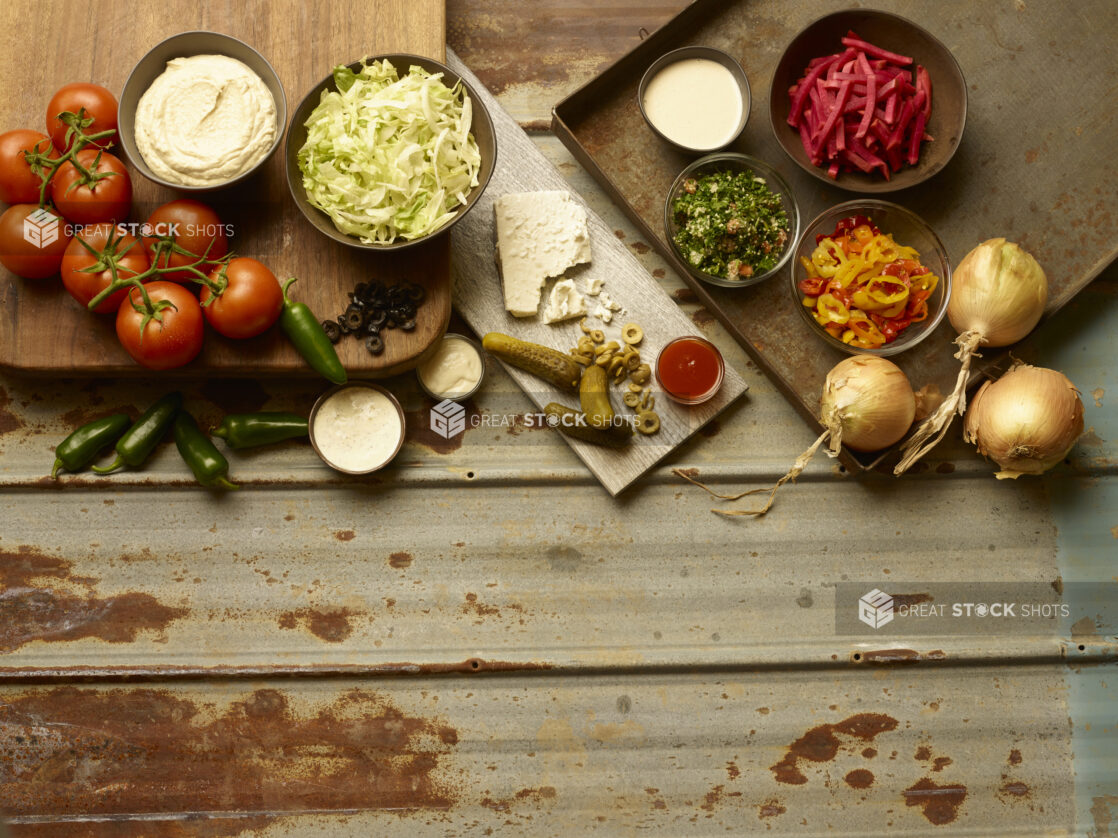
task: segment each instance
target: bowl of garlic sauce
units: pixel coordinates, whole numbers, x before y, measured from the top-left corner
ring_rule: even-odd
[[[477,342],[457,333],[446,333],[431,356],[423,361],[416,369],[419,384],[426,394],[437,400],[449,399],[458,400],[470,397],[480,388],[485,372],[484,352]]]
[[[309,418],[309,434],[311,445],[322,460],[330,467],[347,474],[368,474],[386,466],[396,456],[403,444],[405,425],[404,412],[398,400],[387,390],[377,384],[353,382],[335,387],[320,396],[312,408]]]
[[[688,46],[666,53],[651,64],[643,76],[638,89],[638,103],[645,120],[656,134],[677,148],[687,152],[704,153],[724,148],[740,136],[749,117],[751,98],[748,78],[738,62],[721,50],[704,46]]]

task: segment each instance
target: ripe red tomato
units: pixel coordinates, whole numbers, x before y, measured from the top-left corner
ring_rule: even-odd
[[[227,265],[219,266],[209,274],[210,282],[222,290],[217,294],[208,286],[203,286],[199,296],[206,319],[215,330],[227,337],[240,339],[253,337],[260,334],[277,321],[283,307],[282,289],[275,275],[262,263],[247,257],[233,258]]]
[[[96,250],[116,254],[117,275],[123,279],[136,276],[146,271],[149,266],[147,253],[138,239],[130,235],[121,235],[113,223],[102,223],[87,226],[79,230],[66,249],[61,265],[62,281],[68,291],[85,308],[97,295],[111,284],[113,277],[107,265],[101,262],[105,269],[89,273],[88,268],[99,264],[99,260],[82,245],[82,241]],[[127,293],[127,289],[121,289],[103,300],[93,311],[100,314],[117,312]]]
[[[190,199],[178,199],[165,204],[156,209],[147,220],[145,228],[144,244],[148,251],[149,259],[156,260],[156,245],[162,237],[171,236],[177,245],[197,257],[203,256],[215,260],[223,258],[228,252],[228,243],[226,227],[212,208],[198,201]],[[156,266],[162,268],[188,265],[198,260],[184,254],[163,252]],[[188,271],[176,271],[160,275],[161,280],[187,283],[197,278]],[[209,267],[201,266],[200,270],[205,274],[209,274]]]
[[[110,173],[107,177],[89,185],[80,184],[81,172],[69,161],[63,163],[53,177],[51,187],[52,200],[58,210],[69,220],[77,224],[86,224],[125,220],[131,208],[132,191],[130,177],[123,163],[113,155],[89,147],[77,153],[78,162],[87,169],[95,173]],[[101,158],[94,169],[94,163],[99,153]]]
[[[33,151],[45,152],[51,157],[57,157],[58,153],[53,147],[45,134],[26,129],[17,129],[0,134],[0,201],[10,204],[25,203],[38,203],[42,179],[37,175],[33,174],[24,156],[25,151]]]
[[[118,103],[114,95],[104,87],[90,83],[71,83],[60,88],[51,99],[46,112],[46,125],[53,144],[61,153],[67,150],[66,135],[70,127],[57,118],[59,114],[67,111],[77,114],[84,107],[86,118],[93,117],[93,123],[82,130],[88,135],[111,129],[115,133],[93,144],[103,149],[116,141]]]
[[[27,279],[42,279],[58,273],[64,253],[71,239],[70,228],[64,219],[48,210],[41,211],[37,203],[25,203],[11,206],[0,217],[0,264],[17,275]]]
[[[160,312],[161,322],[153,318],[143,325],[145,314],[140,290],[134,288],[120,306],[116,321],[116,331],[121,344],[134,360],[147,368],[157,370],[174,368],[187,364],[199,354],[203,341],[204,319],[197,300],[186,288],[176,283],[157,281],[144,286],[153,304],[166,300],[175,308],[165,308]]]

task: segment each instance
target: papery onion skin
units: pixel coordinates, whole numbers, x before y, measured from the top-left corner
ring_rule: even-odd
[[[994,347],[1006,346],[1022,339],[1034,328],[1042,315],[1048,299],[1047,277],[1033,256],[1016,244],[1000,237],[987,240],[970,251],[953,271],[951,296],[947,308],[947,315],[953,327],[961,334],[974,330],[982,336],[981,344]]]
[[[911,427],[915,415],[916,399],[908,378],[897,365],[880,356],[854,355],[840,362],[829,372],[824,385],[820,406],[823,423],[832,429],[831,450],[837,449],[839,441],[834,438],[840,435],[841,443],[856,451],[867,452],[884,449],[899,441]],[[840,434],[833,433],[836,423],[840,429]]]
[[[1063,460],[1084,430],[1084,409],[1079,393],[1070,380],[1058,371],[1022,364],[1012,368],[997,381],[985,383],[973,398],[965,418],[964,440],[975,444],[980,454],[995,461],[1001,469],[994,475],[999,479],[1014,479],[1023,474],[1041,474]]]

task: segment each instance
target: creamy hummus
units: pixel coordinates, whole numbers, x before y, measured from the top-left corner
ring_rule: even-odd
[[[339,389],[323,401],[314,416],[311,430],[312,438],[321,456],[328,464],[347,472],[363,473],[375,470],[386,464],[398,450],[404,430],[397,405],[379,390],[358,384],[353,384]]]
[[[173,59],[140,99],[135,119],[135,140],[144,161],[157,176],[170,182],[187,186],[215,186],[230,180],[249,170],[270,152],[278,131],[277,109],[273,96],[260,77],[241,61],[222,55],[199,55]]]
[[[482,378],[482,361],[477,349],[465,339],[455,336],[445,336],[433,356],[422,364],[417,371],[421,382],[430,393],[441,398],[452,399],[461,398],[475,389]]]

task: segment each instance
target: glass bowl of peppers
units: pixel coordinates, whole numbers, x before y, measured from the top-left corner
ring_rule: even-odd
[[[951,267],[944,246],[935,231],[920,216],[894,203],[869,198],[844,202],[823,212],[807,225],[796,246],[789,276],[789,286],[794,303],[812,332],[830,346],[847,353],[892,356],[913,347],[934,331],[945,315],[951,290]]]

